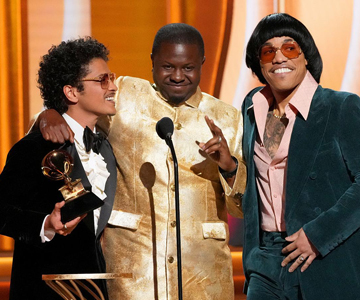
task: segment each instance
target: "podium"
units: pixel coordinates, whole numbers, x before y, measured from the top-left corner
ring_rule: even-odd
[[[56,274],[42,275],[42,280],[59,295],[65,300],[90,300],[84,297],[84,291],[93,298],[89,299],[101,300],[105,300],[103,293],[93,280],[102,279],[109,280],[119,278],[132,278],[132,273],[122,273],[118,274],[112,273],[95,273],[91,274]]]

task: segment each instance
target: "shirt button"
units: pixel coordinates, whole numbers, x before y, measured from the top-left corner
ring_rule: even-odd
[[[168,261],[169,263],[173,263],[174,261],[174,257],[170,256],[169,258],[168,256]]]
[[[274,167],[270,167],[270,169],[272,172],[275,168]]]
[[[179,130],[182,129],[182,124],[180,123],[176,123],[175,125],[175,129]]]
[[[309,175],[309,177],[313,180],[317,178],[317,176],[316,172],[311,172]]]
[[[273,197],[276,198],[277,198],[277,194],[274,194]]]
[[[171,185],[171,187],[170,187],[172,191],[175,191],[175,185]]]
[[[176,221],[172,221],[171,223],[171,227],[176,227]]]

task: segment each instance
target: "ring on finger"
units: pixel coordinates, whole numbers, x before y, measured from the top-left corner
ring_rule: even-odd
[[[66,225],[67,224],[63,224],[63,230],[67,230],[68,229]]]
[[[299,259],[301,262],[305,260],[305,258],[301,255],[300,254]]]
[[[218,144],[220,144],[222,140],[222,137],[220,136],[218,136]]]

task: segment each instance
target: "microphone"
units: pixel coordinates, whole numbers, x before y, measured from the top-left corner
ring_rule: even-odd
[[[180,212],[179,189],[178,164],[174,147],[171,139],[174,129],[174,125],[172,119],[165,117],[158,121],[156,125],[156,129],[157,133],[161,139],[164,139],[166,143],[169,147],[173,158],[174,168],[175,197],[176,228],[177,253],[177,259],[178,287],[178,299],[181,300],[183,299],[182,286],[182,272],[181,249],[181,244],[180,221]]]
[[[166,117],[164,117],[159,121],[157,122],[156,127],[157,134],[158,134],[160,138],[165,140],[170,139],[172,135],[174,130],[174,126],[173,122],[170,118]]]

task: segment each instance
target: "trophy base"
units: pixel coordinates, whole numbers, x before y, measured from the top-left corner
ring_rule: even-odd
[[[85,190],[81,182],[81,179],[76,179],[75,181],[71,182],[70,182],[59,189],[60,193],[61,192],[64,199],[66,203],[67,203],[87,193],[89,193],[89,191]]]
[[[66,202],[65,204],[61,209],[61,219],[62,223],[65,223],[75,218],[91,211],[100,207],[104,204],[104,201],[102,200],[92,193],[86,193],[82,196],[76,198],[71,201]]]

